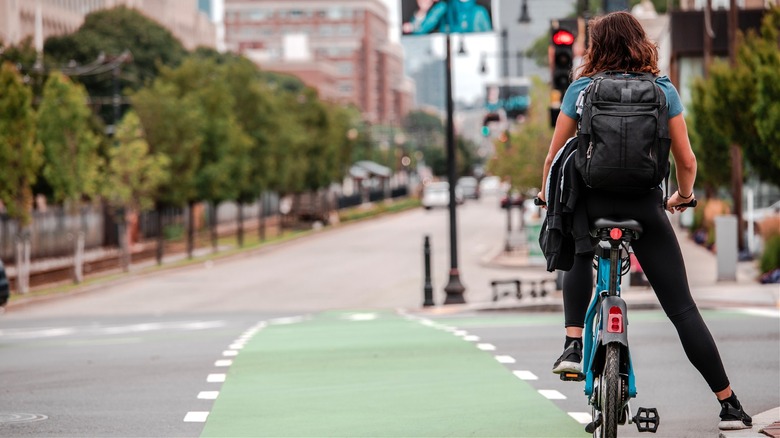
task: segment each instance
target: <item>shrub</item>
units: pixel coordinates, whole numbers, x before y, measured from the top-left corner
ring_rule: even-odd
[[[775,269],[780,268],[780,235],[774,235],[767,240],[764,251],[761,258],[760,264],[761,272],[765,273]]]

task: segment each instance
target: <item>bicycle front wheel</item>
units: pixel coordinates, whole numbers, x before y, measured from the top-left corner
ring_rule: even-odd
[[[617,437],[617,430],[623,403],[621,386],[621,378],[619,373],[620,355],[620,346],[614,342],[606,346],[606,353],[605,364],[601,382],[602,398],[602,419],[601,436],[604,438],[613,438]]]

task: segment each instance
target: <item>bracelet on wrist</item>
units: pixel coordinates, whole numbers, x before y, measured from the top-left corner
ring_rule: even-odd
[[[690,199],[694,196],[693,190],[689,196],[684,196],[678,191],[678,196],[683,199]]]

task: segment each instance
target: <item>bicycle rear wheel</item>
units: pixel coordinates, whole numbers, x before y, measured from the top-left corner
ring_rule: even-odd
[[[621,378],[619,373],[620,355],[620,346],[614,342],[606,346],[606,353],[604,369],[600,384],[601,388],[602,414],[601,438],[613,438],[617,437],[617,430],[623,403]]]

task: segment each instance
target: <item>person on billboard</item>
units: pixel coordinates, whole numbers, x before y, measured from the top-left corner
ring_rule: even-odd
[[[404,34],[426,34],[444,30],[446,25],[447,8],[447,4],[446,0],[417,0],[417,9],[408,22],[402,24],[402,30]]]
[[[487,9],[475,0],[450,0],[451,10],[450,22],[453,24],[452,32],[461,33],[466,33],[487,32],[492,31],[492,25],[490,15]]]

